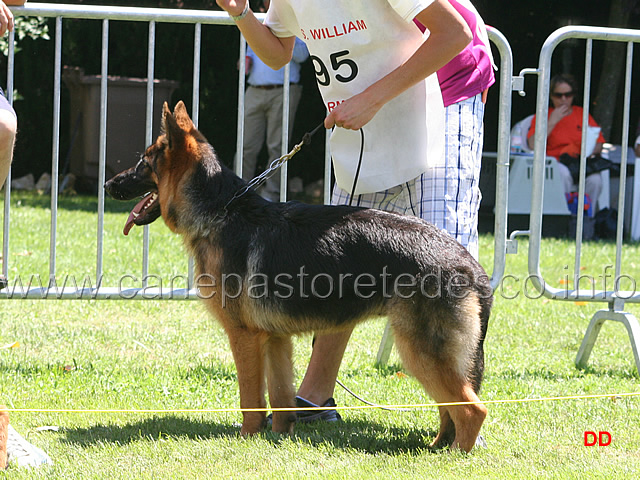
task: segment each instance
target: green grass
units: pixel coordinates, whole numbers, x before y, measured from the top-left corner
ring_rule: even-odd
[[[50,454],[55,465],[34,470],[10,468],[0,478],[308,478],[370,478],[393,479],[416,478],[636,478],[640,477],[640,397],[623,397],[491,404],[483,432],[489,447],[469,454],[426,452],[425,447],[433,438],[439,425],[435,408],[399,412],[356,410],[343,412],[345,422],[338,425],[298,425],[294,437],[266,433],[245,440],[238,435],[239,412],[135,414],[131,413],[11,413],[11,421],[18,431]],[[170,410],[232,408],[239,405],[235,370],[223,331],[196,301],[13,300],[0,300],[0,346],[19,341],[19,348],[0,349],[0,402],[17,409],[165,409]],[[575,369],[573,361],[592,314],[603,305],[526,299],[521,286],[526,274],[527,240],[523,241],[518,255],[508,257],[507,272],[520,279],[498,290],[486,344],[486,374],[481,397],[485,401],[640,392],[640,384],[627,335],[621,324],[609,322],[604,326],[586,370]],[[363,397],[379,404],[411,404],[430,403],[415,380],[404,375],[395,351],[388,366],[374,367],[375,356],[384,325],[374,321],[355,331],[344,360],[339,379]],[[48,274],[49,216],[47,197],[12,195],[10,275]],[[83,197],[60,199],[57,274],[95,275],[95,200]],[[127,273],[139,277],[142,252],[140,228],[125,238],[121,233],[128,206],[108,202],[105,223],[105,283]],[[151,227],[151,272],[164,277],[185,273],[186,263],[180,241],[159,222]],[[542,272],[557,287],[573,272],[571,241],[544,239],[542,247]],[[614,264],[614,244],[592,242],[584,246],[582,272],[597,279],[606,263]],[[624,250],[623,272],[640,279],[640,247],[629,243]],[[614,441],[607,447],[583,447],[583,433],[587,431],[610,431]],[[310,353],[310,337],[301,337],[294,342],[299,382]],[[481,264],[493,268],[493,237],[481,237]],[[336,399],[339,405],[357,406],[361,403],[337,386]],[[57,426],[59,430],[36,430],[41,426]],[[629,304],[628,310],[638,315],[638,307]]]

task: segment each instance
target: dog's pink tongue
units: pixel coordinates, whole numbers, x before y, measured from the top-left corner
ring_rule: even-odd
[[[138,217],[140,212],[143,208],[148,199],[147,199],[146,195],[133,209],[130,213],[123,230],[124,235],[126,236],[134,225],[135,225],[134,220]]]

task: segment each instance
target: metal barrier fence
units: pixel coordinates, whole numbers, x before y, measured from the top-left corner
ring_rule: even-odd
[[[496,168],[496,174],[494,236],[494,263],[490,279],[493,290],[497,289],[504,275],[506,263],[506,254],[512,251],[509,247],[511,240],[507,238],[508,193],[510,158],[510,136],[512,91],[522,91],[524,86],[523,77],[513,77],[513,56],[511,48],[507,40],[501,32],[494,28],[488,27],[489,39],[497,49],[500,56],[498,83],[499,89],[498,130]]]
[[[49,256],[49,277],[47,285],[15,289],[8,288],[0,293],[0,298],[110,299],[148,299],[197,299],[197,293],[193,288],[193,262],[189,260],[188,273],[188,287],[183,289],[163,288],[148,288],[146,284],[139,288],[103,287],[104,230],[105,198],[103,188],[98,188],[98,223],[95,286],[81,287],[64,285],[60,288],[56,269],[58,201],[58,182],[60,158],[60,134],[62,27],[63,19],[87,19],[102,20],[102,47],[100,85],[100,121],[98,186],[105,183],[107,99],[109,48],[109,22],[114,20],[140,22],[149,22],[146,104],[146,127],[145,144],[152,143],[153,116],[160,112],[153,112],[156,22],[194,24],[193,92],[191,116],[197,127],[199,116],[200,81],[202,25],[235,25],[225,12],[215,11],[99,6],[85,6],[30,3],[22,7],[11,8],[16,16],[55,17],[54,99],[51,203],[51,214]],[[11,189],[10,175],[6,182],[3,230],[3,275],[8,278],[9,248],[10,229],[9,225]],[[14,77],[14,51],[15,35],[10,31],[9,38],[8,71],[7,89],[9,102],[13,102]],[[149,271],[149,226],[144,226],[141,278],[147,279]],[[243,70],[245,63],[239,62]],[[241,134],[238,142],[241,148]]]
[[[153,119],[159,112],[153,112],[156,29],[156,22],[193,24],[194,30],[193,92],[191,110],[191,117],[197,127],[199,116],[201,52],[202,48],[202,25],[236,25],[224,11],[178,10],[153,8],[60,5],[31,3],[22,7],[11,8],[16,16],[54,17],[56,21],[55,43],[53,132],[51,216],[49,251],[49,284],[6,289],[0,293],[0,298],[111,299],[121,298],[132,299],[198,299],[197,292],[193,287],[194,281],[193,261],[189,260],[188,271],[188,288],[152,288],[145,284],[140,289],[102,286],[104,250],[103,246],[105,201],[103,189],[98,189],[98,225],[95,287],[91,281],[89,287],[68,286],[58,278],[56,261],[58,230],[57,220],[58,214],[58,184],[60,157],[60,121],[62,29],[63,19],[79,19],[102,20],[102,49],[100,83],[100,121],[98,186],[105,182],[107,97],[109,49],[109,21],[149,22],[146,106],[146,127],[145,144],[151,144]],[[244,127],[245,62],[239,62],[239,78],[236,173],[241,174]],[[6,181],[3,228],[3,260],[2,274],[8,279],[9,257],[11,181],[10,174]],[[285,84],[283,90],[283,155],[289,143],[288,113],[289,107],[289,65],[285,70]],[[8,71],[7,88],[9,102],[13,104],[15,33],[9,33]],[[141,279],[149,278],[149,227],[145,225],[142,249],[143,253]],[[327,152],[325,163],[325,185],[324,200],[328,203],[330,196],[329,188],[331,177],[330,156]],[[285,163],[280,172],[282,184],[281,200],[286,200],[287,167]],[[242,38],[239,58],[245,58],[246,42]],[[263,18],[265,14],[255,14],[259,18]]]
[[[60,122],[62,21],[68,19],[85,19],[102,20],[102,48],[100,86],[100,120],[98,185],[105,182],[107,97],[107,76],[109,57],[109,21],[149,22],[148,47],[146,119],[146,145],[152,142],[153,113],[153,85],[155,62],[155,28],[157,22],[194,24],[193,95],[191,109],[193,122],[198,126],[200,89],[201,25],[234,25],[225,12],[215,11],[63,5],[30,3],[12,10],[17,15],[51,17],[56,19],[55,44],[53,134],[50,240],[49,245],[49,284],[16,289],[9,288],[0,293],[0,298],[111,299],[120,298],[135,299],[196,299],[198,294],[193,288],[193,262],[188,262],[188,288],[152,288],[145,284],[140,288],[125,288],[102,285],[104,253],[104,223],[105,201],[103,189],[98,192],[98,220],[95,286],[81,287],[65,285],[57,276],[56,262],[58,231],[58,183],[60,156]],[[496,244],[492,285],[496,289],[504,272],[506,243],[506,205],[508,178],[509,125],[510,121],[512,77],[512,55],[508,42],[497,30],[491,29],[490,38],[497,46],[501,57],[500,80],[501,85],[499,142],[498,146],[495,232]],[[235,166],[236,174],[242,171],[242,155],[245,67],[244,62],[239,62],[237,160]],[[3,275],[8,278],[10,228],[9,224],[11,191],[9,177],[6,183],[3,230]],[[11,103],[14,84],[14,32],[9,37],[8,75],[7,88]],[[146,279],[149,273],[149,226],[144,228],[141,278]],[[288,71],[287,67],[284,94],[283,137],[283,154],[288,144]],[[325,159],[324,194],[325,204],[330,200],[331,163],[327,136],[327,154]],[[281,199],[286,200],[286,164],[280,173],[282,184]],[[245,57],[246,45],[243,39],[239,53],[241,59]]]
[[[616,240],[616,252],[613,290],[603,289],[580,289],[581,274],[582,234],[584,218],[584,197],[586,162],[586,140],[587,129],[582,127],[582,146],[580,158],[579,198],[572,289],[553,287],[543,277],[540,267],[542,224],[542,210],[544,191],[544,165],[547,135],[536,135],[534,149],[533,187],[531,203],[529,258],[529,274],[532,282],[541,294],[550,299],[567,301],[606,302],[609,308],[598,311],[592,318],[576,358],[576,364],[581,367],[586,364],[601,327],[606,320],[618,321],[624,324],[628,332],[637,368],[640,373],[640,327],[635,316],[623,310],[626,303],[640,303],[640,290],[619,290],[620,281],[623,277],[622,270],[623,214],[625,210],[629,120],[631,97],[632,64],[634,43],[640,43],[640,30],[573,26],[561,28],[548,37],[541,50],[538,69],[525,72],[538,75],[535,132],[547,132],[551,63],[553,52],[561,42],[572,39],[580,39],[586,42],[583,114],[583,127],[588,123],[593,40],[627,43],[622,134],[622,154],[620,168],[620,183]]]

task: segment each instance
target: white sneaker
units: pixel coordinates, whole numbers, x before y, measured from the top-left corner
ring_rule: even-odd
[[[7,445],[8,463],[16,463],[18,467],[31,466],[38,466],[53,463],[50,457],[41,449],[31,444],[25,439],[9,424],[8,429]]]

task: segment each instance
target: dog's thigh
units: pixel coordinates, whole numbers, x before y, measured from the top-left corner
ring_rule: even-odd
[[[293,348],[290,336],[283,336],[271,335],[265,344],[266,372],[269,397],[271,408],[295,408],[295,391],[293,383],[293,371],[292,358]],[[278,432],[293,433],[293,428],[296,418],[295,411],[281,412],[275,411],[273,415],[272,430]]]
[[[226,328],[237,371],[240,395],[240,405],[242,409],[267,408],[264,396],[265,387],[264,356],[264,347],[267,337],[266,333],[244,328]],[[243,412],[243,423],[241,431],[241,435],[250,435],[258,432],[264,427],[266,414],[263,410],[262,412]]]
[[[477,297],[470,295],[460,301],[455,309],[434,302],[422,304],[420,308],[412,304],[398,304],[390,316],[398,351],[406,368],[420,381],[427,393],[439,403],[469,403],[465,405],[447,406],[445,412],[441,411],[441,431],[436,439],[436,444],[449,443],[450,437],[454,435],[452,446],[469,452],[473,447],[488,410],[479,401],[473,385],[473,372],[477,365],[476,354],[480,341],[480,323]],[[454,424],[449,423],[446,413]]]

